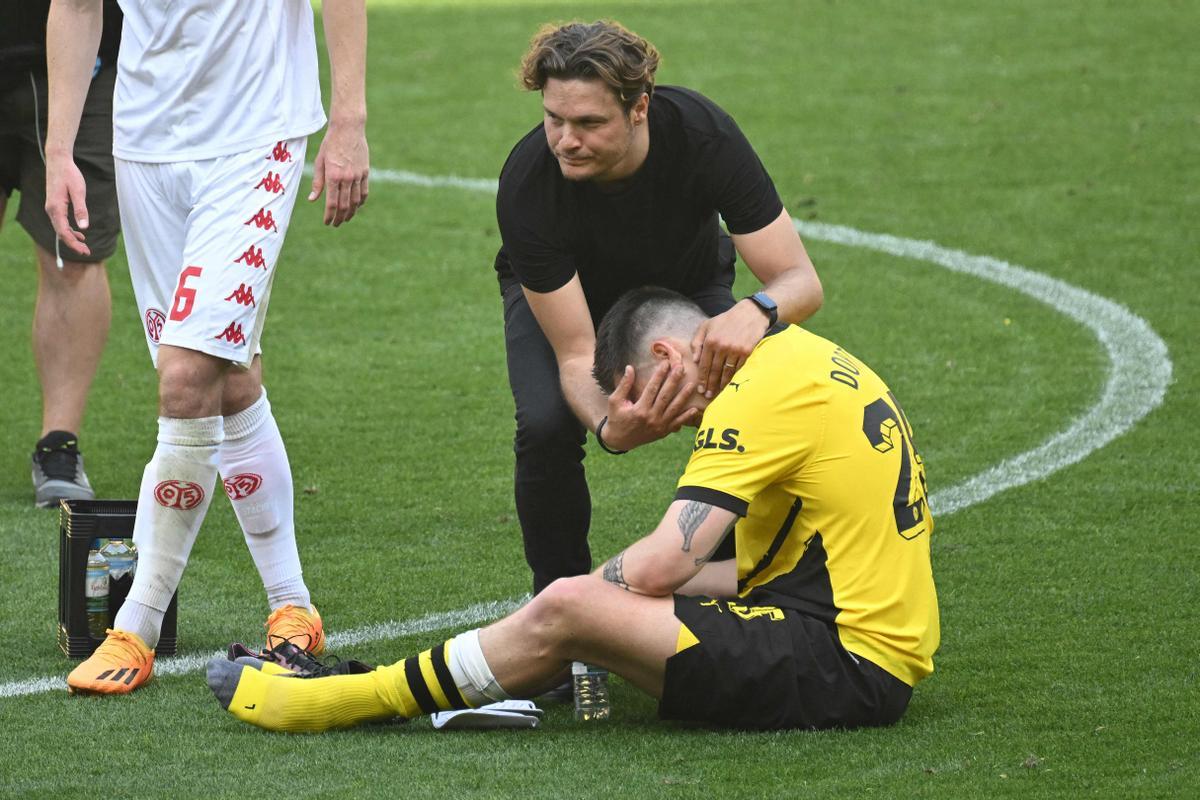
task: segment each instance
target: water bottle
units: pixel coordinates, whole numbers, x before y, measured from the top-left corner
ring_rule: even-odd
[[[581,721],[606,720],[610,715],[607,680],[609,674],[606,670],[577,661],[572,663],[572,672],[576,720]]]
[[[92,548],[89,552],[86,568],[85,591],[88,627],[90,636],[97,639],[104,639],[110,622],[108,605],[109,585],[109,565],[100,551],[100,539],[93,541]]]
[[[131,578],[136,575],[138,560],[138,550],[132,538],[127,538],[123,540],[130,553],[131,565],[130,574]]]
[[[100,551],[108,565],[110,579],[115,582],[126,576],[132,576],[134,570],[135,552],[125,543],[129,540],[118,538],[110,538]]]

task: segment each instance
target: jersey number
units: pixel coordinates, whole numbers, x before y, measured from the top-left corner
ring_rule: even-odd
[[[169,317],[173,321],[182,321],[190,315],[196,298],[196,289],[187,287],[185,284],[188,278],[199,276],[202,271],[202,267],[196,266],[189,266],[180,272],[178,283]]]
[[[881,453],[889,452],[898,446],[900,450],[900,468],[893,500],[893,508],[898,532],[903,538],[911,540],[924,532],[927,507],[927,488],[923,461],[912,444],[912,430],[903,411],[893,393],[889,392],[886,398],[882,397],[867,405],[864,409],[862,430],[867,439],[874,449]]]

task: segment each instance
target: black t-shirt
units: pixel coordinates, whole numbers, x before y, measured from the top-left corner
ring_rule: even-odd
[[[22,80],[27,87],[29,80],[26,74],[31,70],[44,75],[46,71],[46,26],[51,0],[0,0],[0,86],[6,87]],[[115,64],[118,54],[123,16],[117,0],[103,0],[103,29],[98,49],[98,57],[104,66]]]
[[[752,233],[773,222],[784,208],[769,175],[733,119],[708,98],[682,87],[662,86],[655,89],[648,110],[650,144],[646,161],[620,190],[608,194],[589,181],[567,181],[548,146],[543,126],[534,127],[513,149],[501,172],[496,210],[503,243],[494,263],[503,290],[516,283],[541,294],[560,288],[578,273],[595,325],[623,292],[645,285],[660,285],[689,295],[715,283],[733,285],[733,248],[718,223],[719,214],[732,234]]]

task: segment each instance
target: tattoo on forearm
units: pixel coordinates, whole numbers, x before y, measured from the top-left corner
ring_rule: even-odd
[[[691,541],[698,528],[705,520],[712,509],[711,505],[695,501],[689,501],[680,512],[677,523],[683,538],[682,551],[690,553]]]
[[[624,550],[605,564],[602,575],[605,581],[614,584],[629,592],[629,587],[623,576],[623,559],[625,552]]]
[[[729,534],[736,526],[737,519],[735,518],[727,527],[724,534],[718,540],[707,555],[703,557],[694,559],[694,565],[700,566],[711,561],[717,550]]]

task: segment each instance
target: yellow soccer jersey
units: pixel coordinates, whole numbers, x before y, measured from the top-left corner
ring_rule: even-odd
[[[835,344],[793,325],[764,338],[729,384],[709,405],[699,426],[692,456],[678,485],[677,499],[699,500],[742,515],[735,529],[739,594],[757,604],[791,608],[836,624],[844,648],[877,664],[911,686],[933,671],[932,657],[939,643],[939,619],[930,558],[930,535],[934,525],[926,499],[925,470],[903,410],[882,380],[863,364]]]

